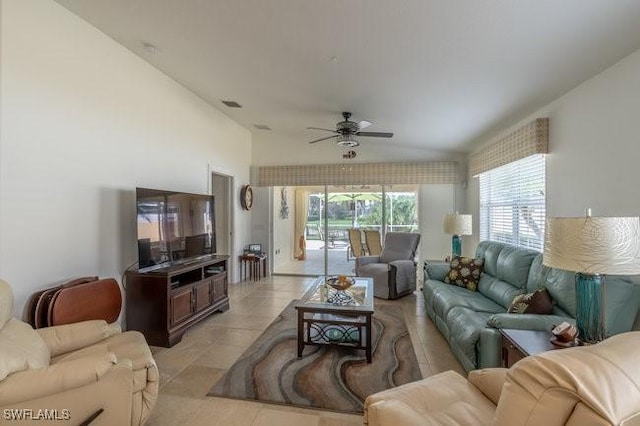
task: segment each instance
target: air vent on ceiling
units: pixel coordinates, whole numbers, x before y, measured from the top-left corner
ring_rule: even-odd
[[[242,108],[242,106],[238,103],[234,101],[224,100],[222,100],[222,103],[228,107],[233,108]]]
[[[267,125],[263,124],[254,124],[254,127],[257,129],[269,131],[273,130]]]

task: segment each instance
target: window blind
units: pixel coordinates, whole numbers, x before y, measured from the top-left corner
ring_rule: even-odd
[[[545,158],[543,154],[536,154],[480,174],[480,239],[502,242],[539,251],[543,249],[546,207]]]

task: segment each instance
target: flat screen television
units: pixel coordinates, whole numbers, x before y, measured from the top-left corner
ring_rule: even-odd
[[[168,266],[185,263],[216,253],[216,246],[214,204],[214,197],[210,195],[196,194],[136,187],[137,233],[139,270],[146,271]]]

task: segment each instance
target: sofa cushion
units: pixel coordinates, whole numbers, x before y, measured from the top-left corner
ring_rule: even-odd
[[[452,308],[459,307],[464,307],[481,312],[496,313],[505,312],[505,308],[485,297],[478,292],[474,292],[466,289],[466,288],[443,284],[437,288],[433,288],[432,295],[432,303],[433,309],[439,317],[445,319]]]
[[[607,336],[632,330],[640,309],[640,276],[622,276],[608,275],[604,277],[604,288],[606,305],[605,314],[605,329]]]
[[[554,304],[570,315],[571,317],[575,318],[576,314],[575,287],[575,273],[554,268],[550,268],[542,264],[543,256],[541,254],[536,257],[532,263],[529,275],[527,286],[529,293],[540,288],[546,288],[549,292]]]
[[[553,310],[553,303],[547,290],[543,288],[535,292],[519,295],[514,298],[508,309],[508,313],[526,314],[524,313],[535,314],[550,314]]]
[[[381,391],[367,397],[364,404],[364,414],[365,424],[374,425],[390,424],[399,425],[479,425],[491,423],[495,410],[495,405],[474,386],[458,373],[451,371],[445,371],[422,380],[409,383],[402,386]],[[388,405],[392,401],[403,401],[400,405]],[[410,417],[403,415],[408,411],[416,416]]]
[[[498,257],[500,253],[504,246],[504,244],[495,242],[487,241],[483,241],[478,244],[476,251],[475,258],[484,258],[484,271],[485,273],[495,277],[497,276],[497,269]]]
[[[482,274],[478,286],[479,292],[496,303],[504,307],[504,311],[508,308],[515,297],[516,296],[524,293],[524,289],[519,288],[498,279],[488,274]]]
[[[499,253],[497,261],[497,273],[493,275],[497,278],[519,288],[525,289],[531,265],[533,261],[540,253],[536,251],[505,245]]]
[[[454,284],[472,291],[476,291],[479,279],[482,272],[483,264],[484,263],[483,259],[476,259],[465,257],[455,256],[451,262],[449,271],[445,277],[444,282],[448,284]]]

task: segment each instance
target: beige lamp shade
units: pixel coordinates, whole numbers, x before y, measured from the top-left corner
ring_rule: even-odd
[[[596,217],[587,216],[574,218],[547,218],[543,259],[543,264],[549,267],[589,274],[608,274],[631,275],[640,274],[640,219],[636,217]]]
[[[460,214],[456,213],[454,214],[446,214],[444,218],[444,222],[443,226],[445,234],[456,235],[472,235],[472,214]]]

